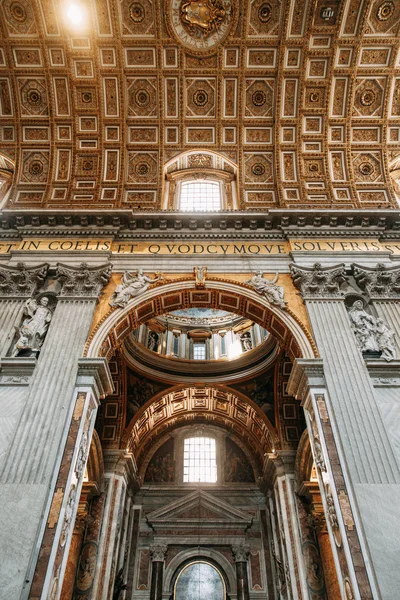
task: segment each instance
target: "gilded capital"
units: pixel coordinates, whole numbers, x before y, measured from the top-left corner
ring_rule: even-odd
[[[339,299],[344,297],[344,289],[347,282],[345,270],[345,266],[343,263],[332,267],[322,267],[321,263],[316,263],[311,267],[301,267],[292,263],[290,269],[294,284],[300,291],[304,299]]]
[[[379,262],[375,267],[366,267],[355,264],[352,265],[354,277],[359,287],[366,292],[371,299],[400,299],[400,267],[386,267]]]
[[[34,267],[28,267],[23,263],[19,262],[15,267],[4,265],[0,266],[0,297],[29,297],[44,283],[48,269],[48,264],[44,264]]]
[[[59,295],[60,298],[71,297],[76,297],[97,298],[100,294],[103,288],[108,282],[110,278],[112,270],[112,265],[103,265],[99,267],[89,267],[86,263],[82,263],[77,267],[64,265],[57,262],[57,278],[63,286]]]

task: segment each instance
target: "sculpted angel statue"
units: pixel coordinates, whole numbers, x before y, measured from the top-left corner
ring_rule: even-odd
[[[14,346],[12,356],[18,356],[21,352],[29,350],[33,353],[39,353],[44,341],[52,316],[52,310],[48,307],[49,299],[47,296],[43,296],[38,302],[32,298],[27,300],[24,310],[24,313],[29,316],[23,322],[21,326],[17,328],[19,336]]]
[[[264,296],[271,304],[278,306],[285,309],[286,304],[284,297],[284,288],[276,284],[278,278],[278,274],[277,272],[273,280],[268,279],[263,277],[262,271],[260,271],[252,277],[251,280],[247,281],[246,283],[253,287],[257,293]]]
[[[123,274],[121,282],[116,288],[109,303],[112,306],[125,307],[131,298],[138,296],[147,291],[149,285],[162,279],[161,275],[157,273],[158,276],[152,279],[144,274],[142,269],[140,269],[135,273],[131,273],[127,271]]]

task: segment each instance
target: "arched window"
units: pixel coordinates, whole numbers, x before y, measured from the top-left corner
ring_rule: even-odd
[[[201,600],[205,599],[224,600],[226,595],[225,590],[225,584],[223,578],[217,569],[212,565],[206,562],[197,561],[191,563],[182,569],[176,581],[175,586],[174,600]]]
[[[183,483],[217,483],[216,440],[214,438],[198,437],[193,437],[184,439]]]
[[[215,154],[192,153],[178,156],[165,165],[165,182],[163,198],[163,208],[167,210],[176,210],[188,212],[212,212],[238,209],[237,178],[237,168],[234,164]]]
[[[200,180],[198,179],[193,181],[182,181],[180,188],[180,210],[192,212],[200,211],[209,212],[221,210],[222,206],[221,199],[222,194],[221,183],[217,181],[207,180]]]

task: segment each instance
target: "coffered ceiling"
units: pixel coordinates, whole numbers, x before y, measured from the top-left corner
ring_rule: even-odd
[[[239,209],[296,208],[365,208],[398,206],[395,190],[400,161],[400,0],[203,0],[203,4],[192,0],[101,0],[82,2],[87,14],[86,29],[79,32],[69,29],[63,12],[69,0],[0,0],[0,159],[0,176],[10,168],[10,158],[15,164],[15,176],[7,205],[14,208],[131,208],[138,211],[162,209],[166,171],[198,166],[230,171],[236,175]]]

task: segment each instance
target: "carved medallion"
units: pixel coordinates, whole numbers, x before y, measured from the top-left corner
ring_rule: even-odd
[[[196,53],[209,53],[226,38],[234,22],[237,11],[235,9],[233,0],[173,0],[169,5],[169,23],[173,33],[182,44]]]

